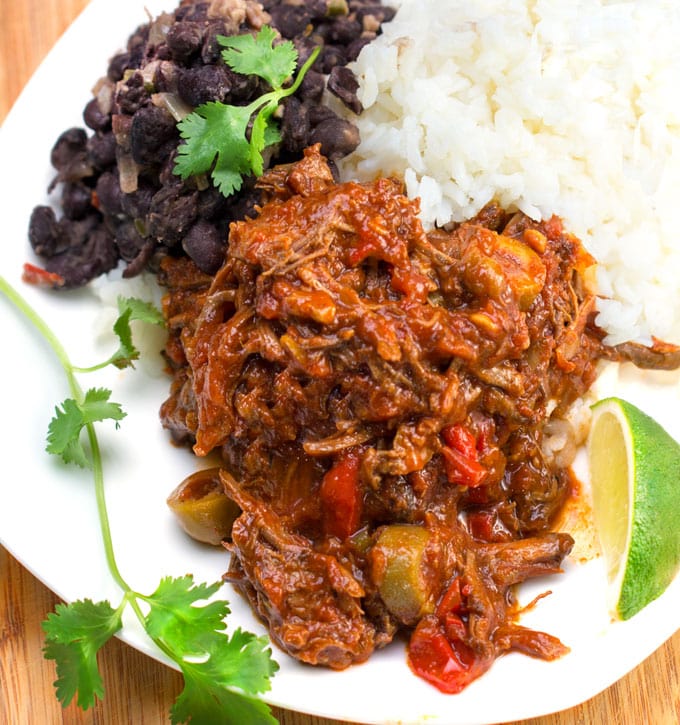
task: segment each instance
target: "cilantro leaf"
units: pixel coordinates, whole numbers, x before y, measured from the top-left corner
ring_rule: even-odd
[[[280,88],[293,73],[295,69],[298,55],[294,45],[291,41],[285,41],[273,46],[274,41],[277,37],[277,32],[269,26],[263,26],[256,36],[246,34],[227,37],[223,36],[217,36],[218,42],[226,49],[222,51],[222,58],[235,72],[245,75],[256,75],[267,81],[272,88]]]
[[[161,641],[182,657],[204,654],[212,638],[225,629],[224,618],[230,611],[226,602],[222,601],[213,602],[202,606],[195,606],[196,602],[207,599],[221,587],[220,581],[212,585],[201,584],[195,585],[192,575],[174,579],[169,577],[163,578],[155,592],[144,600],[150,605],[150,610],[146,618],[146,629],[150,636]]]
[[[189,722],[193,725],[213,725],[217,723],[224,725],[277,725],[277,721],[273,716],[267,705],[263,701],[210,684],[206,687],[201,677],[194,679],[186,669],[182,668],[185,686],[171,709],[171,720],[172,724]]]
[[[81,409],[73,399],[66,399],[62,404],[62,408],[55,406],[55,415],[49,424],[46,449],[48,453],[60,455],[65,463],[74,463],[82,467],[88,467],[87,457],[80,441],[80,432],[84,426]]]
[[[107,364],[112,364],[121,369],[128,367],[134,367],[133,361],[139,359],[139,352],[133,342],[130,324],[133,320],[137,320],[161,326],[165,324],[161,312],[153,305],[137,298],[130,298],[118,297],[119,316],[113,326],[113,331],[117,335],[120,344],[118,350],[108,359]]]
[[[119,296],[117,300],[118,309],[121,315],[128,311],[130,312],[130,320],[137,320],[155,325],[164,326],[165,322],[162,314],[160,310],[152,304],[143,300],[132,297],[125,297]]]
[[[133,361],[139,359],[139,353],[134,344],[132,338],[132,332],[130,326],[131,314],[130,310],[126,310],[118,317],[113,326],[113,331],[117,335],[120,344],[118,349],[109,360],[109,362],[120,369],[133,365]]]
[[[55,684],[58,699],[66,707],[77,694],[77,704],[84,710],[94,705],[97,698],[102,700],[104,692],[103,681],[97,665],[97,652],[122,626],[120,611],[114,610],[107,601],[95,603],[86,598],[67,605],[57,604],[55,612],[48,614],[47,619],[41,625],[46,634],[44,657],[56,661],[57,677]]]
[[[227,196],[239,190],[242,184],[242,176],[250,173],[251,169],[249,148],[246,138],[246,132],[252,112],[252,108],[230,106],[217,102],[210,102],[200,106],[178,124],[181,136],[186,142],[179,146],[174,171],[184,179],[190,176],[207,172],[215,165],[212,173],[213,179],[223,195]]]
[[[294,45],[289,40],[273,45],[278,33],[271,28],[264,25],[256,36],[247,34],[229,37],[218,36],[219,43],[226,47],[222,52],[222,59],[237,73],[258,76],[268,82],[272,89],[246,106],[232,106],[216,101],[201,105],[177,124],[185,143],[179,147],[173,172],[184,179],[211,171],[212,179],[223,195],[228,196],[241,188],[242,177],[252,174],[260,176],[264,169],[263,150],[281,139],[274,119],[274,115],[282,99],[294,93],[318,55],[320,48],[315,48],[298,73],[293,83],[284,88],[284,84],[295,71],[298,55]]]
[[[118,428],[118,422],[124,418],[126,414],[118,403],[108,402],[112,391],[102,388],[91,388],[85,392],[83,403],[79,406],[82,412],[84,425],[109,419],[114,420]]]
[[[136,320],[161,326],[165,325],[162,313],[152,304],[136,298],[127,298],[119,296],[117,301],[118,305],[119,315],[113,325],[113,331],[118,338],[119,346],[115,352],[103,362],[89,367],[71,366],[72,372],[85,373],[96,371],[111,365],[121,369],[134,366],[134,361],[138,359],[140,354],[133,342],[131,325],[132,321]]]
[[[145,621],[145,629],[179,665],[184,675],[185,687],[172,709],[172,722],[211,723],[276,723],[265,703],[251,696],[269,689],[269,679],[279,666],[272,660],[268,639],[251,634],[238,629],[229,637],[225,631],[224,617],[230,611],[225,601],[216,601],[197,606],[197,602],[210,598],[222,586],[219,582],[211,585],[195,584],[191,574],[178,578],[165,577],[152,595],[142,598],[151,606]]]
[[[256,117],[252,125],[250,147],[250,162],[253,173],[257,176],[261,176],[264,170],[264,163],[262,152],[266,147],[278,142],[281,136],[273,120],[273,114],[276,109],[271,107],[267,107],[260,112]]]
[[[47,444],[46,449],[48,453],[60,456],[65,463],[74,463],[81,467],[87,467],[91,465],[80,439],[81,430],[87,425],[99,421],[111,419],[118,423],[126,414],[118,403],[108,402],[112,391],[104,389],[96,389],[92,388],[86,392],[82,402],[78,402],[70,398],[62,403],[61,408],[55,406],[55,414],[48,427]]]
[[[219,666],[222,680],[224,687],[235,686],[247,692],[260,693],[268,691],[271,687],[270,678],[279,668],[277,663],[273,660],[268,636],[257,636],[250,632],[237,628],[230,637],[229,647],[220,647],[218,651],[212,654],[213,666]]]
[[[196,662],[186,660],[178,662],[184,676],[185,686],[171,711],[172,722],[185,722],[190,716],[192,724],[210,724],[218,721],[229,725],[253,724],[272,725],[276,723],[266,704],[250,695],[268,690],[270,686],[269,679],[278,669],[278,664],[272,659],[268,639],[237,629],[230,638],[225,635],[211,642],[207,659]]]

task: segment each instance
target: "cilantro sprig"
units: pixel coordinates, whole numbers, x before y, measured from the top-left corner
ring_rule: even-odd
[[[237,629],[229,635],[224,620],[229,611],[228,602],[214,599],[222,583],[205,584],[195,583],[192,575],[162,578],[155,592],[147,595],[133,590],[124,579],[117,565],[105,497],[103,466],[95,424],[110,419],[117,427],[125,414],[120,405],[110,400],[111,390],[93,387],[83,392],[76,374],[89,372],[110,364],[120,368],[132,366],[139,354],[133,343],[130,323],[133,319],[162,324],[162,316],[151,306],[135,298],[119,299],[119,316],[114,326],[120,347],[103,363],[87,367],[75,366],[51,328],[11,285],[0,276],[0,292],[30,321],[52,348],[65,373],[71,396],[57,406],[47,434],[47,450],[67,463],[92,468],[100,528],[109,572],[121,591],[121,602],[115,607],[107,600],[97,602],[87,599],[57,605],[42,624],[45,635],[44,656],[57,664],[56,695],[64,707],[74,700],[83,709],[88,709],[104,696],[103,680],[97,664],[98,651],[122,628],[123,611],[129,606],[149,637],[167,657],[176,662],[184,676],[184,688],[171,709],[171,723],[190,722],[194,725],[212,725],[217,722],[229,725],[276,725],[268,706],[258,696],[270,689],[270,679],[279,667],[272,658],[268,639]]]
[[[227,37],[218,35],[218,42],[223,46],[222,59],[235,72],[246,75],[255,75],[266,81],[272,90],[255,99],[248,106],[235,106],[216,101],[206,103],[198,107],[178,124],[181,137],[186,141],[179,146],[174,172],[183,179],[210,172],[214,183],[225,197],[241,189],[243,177],[252,174],[259,177],[264,171],[263,149],[280,141],[280,135],[274,115],[282,99],[295,93],[321,49],[317,47],[300,69],[292,85],[283,87],[295,70],[298,54],[292,42],[286,41],[273,45],[278,33],[269,26],[263,26],[255,37],[249,34]]]
[[[75,372],[91,372],[112,365],[120,369],[128,367],[134,367],[134,361],[138,359],[140,354],[133,344],[131,322],[136,320],[151,324],[163,326],[164,322],[161,312],[152,304],[136,298],[124,298],[119,296],[117,302],[119,315],[113,325],[113,331],[119,340],[119,346],[111,356],[101,363],[85,368],[74,367]]]

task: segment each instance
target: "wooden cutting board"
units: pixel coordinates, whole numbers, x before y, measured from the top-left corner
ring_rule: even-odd
[[[117,640],[108,644],[99,657],[106,690],[106,700],[84,714],[73,705],[63,710],[55,698],[52,683],[55,678],[54,664],[43,659],[40,623],[59,600],[0,546],[0,725],[51,725],[55,723],[113,725],[169,722],[167,714],[182,685],[181,678],[177,673],[141,654]],[[523,721],[522,725],[672,725],[680,723],[680,633],[677,634],[633,672],[600,695],[580,706],[550,716]],[[0,0],[0,122],[4,119],[23,86],[55,41],[86,4],[88,0]],[[289,711],[276,710],[275,714],[282,725],[332,725],[338,722]],[[0,486],[14,485],[12,481],[2,480]],[[20,243],[20,240],[3,240],[7,243]]]

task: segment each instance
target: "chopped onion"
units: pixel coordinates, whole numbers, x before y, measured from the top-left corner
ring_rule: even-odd
[[[138,188],[138,178],[139,168],[137,164],[129,153],[120,153],[118,157],[119,180],[121,191],[128,194],[135,192]]]
[[[121,114],[114,114],[112,117],[112,130],[118,146],[125,148],[129,147],[129,137],[132,121],[132,117]]]
[[[174,117],[176,121],[180,121],[191,113],[193,109],[188,105],[175,93],[160,92],[152,95],[151,98],[153,104],[168,111]]]
[[[146,64],[140,71],[144,82],[145,88],[150,89],[154,88],[154,81],[157,70],[161,62],[160,60],[155,60]]]
[[[114,96],[115,84],[106,77],[101,77],[92,90],[94,96],[96,97],[99,108],[102,114],[106,115],[110,114],[113,106],[113,100]]]
[[[174,21],[174,15],[167,13],[162,13],[151,23],[149,31],[148,44],[152,46],[156,46],[159,45],[165,41],[167,34]]]

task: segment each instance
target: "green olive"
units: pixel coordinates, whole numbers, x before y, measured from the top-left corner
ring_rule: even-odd
[[[425,614],[433,610],[436,580],[432,557],[432,533],[422,526],[407,524],[396,524],[383,527],[370,553],[372,575],[384,604],[393,616],[406,625],[414,624]]]
[[[195,472],[182,481],[167,499],[167,504],[174,513],[183,529],[193,538],[203,543],[218,545],[230,536],[232,524],[240,512],[238,506],[226,494],[220,479],[220,468],[211,468]]]

